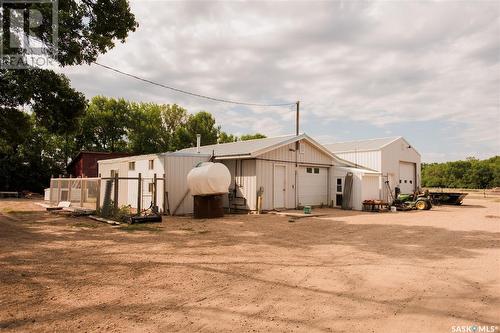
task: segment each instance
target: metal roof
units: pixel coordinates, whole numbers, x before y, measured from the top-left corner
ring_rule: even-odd
[[[397,140],[403,137],[388,137],[386,138],[380,138],[364,140],[353,141],[333,143],[329,144],[325,144],[324,146],[334,153],[346,152],[359,151],[369,151],[378,150],[384,147]]]
[[[334,155],[323,146],[315,141],[306,134],[302,134],[298,136],[294,135],[289,135],[274,137],[227,143],[201,146],[199,150],[199,154],[205,154],[214,155],[215,157],[236,158],[247,158],[254,157],[288,144],[304,139],[329,156],[335,159]],[[191,148],[187,148],[174,153],[174,154],[191,153],[197,153],[197,147],[193,147]]]

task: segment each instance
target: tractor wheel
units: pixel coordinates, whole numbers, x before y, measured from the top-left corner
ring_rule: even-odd
[[[420,200],[415,203],[415,208],[416,206],[417,210],[425,210],[427,207],[427,203],[425,201],[421,200]]]

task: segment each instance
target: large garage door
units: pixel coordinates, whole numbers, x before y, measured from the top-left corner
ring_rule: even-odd
[[[401,162],[400,163],[399,172],[400,174],[399,185],[401,192],[401,193],[406,194],[413,193],[415,190],[415,163]]]
[[[322,204],[327,205],[328,195],[328,169],[319,167],[299,167],[298,184],[298,192],[299,206],[310,205],[320,205]]]

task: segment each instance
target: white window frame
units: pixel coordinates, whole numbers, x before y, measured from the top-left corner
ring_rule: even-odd
[[[152,159],[148,161],[148,166],[149,170],[153,170],[154,168],[154,159]]]
[[[135,171],[135,161],[131,161],[128,163],[129,169],[129,171]]]

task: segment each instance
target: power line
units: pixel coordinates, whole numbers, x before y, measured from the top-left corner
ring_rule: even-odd
[[[269,104],[264,104],[247,102],[235,101],[227,99],[212,97],[196,93],[191,92],[177,88],[164,84],[156,82],[146,79],[140,77],[117,69],[109,66],[94,62],[94,64],[104,68],[126,76],[148,83],[154,85],[168,89],[177,92],[200,98],[202,98],[214,101],[231,104],[260,107],[276,107],[291,106],[297,104],[294,102],[287,103]]]

